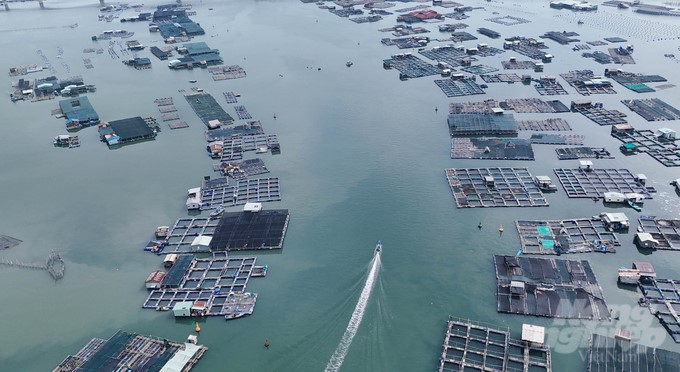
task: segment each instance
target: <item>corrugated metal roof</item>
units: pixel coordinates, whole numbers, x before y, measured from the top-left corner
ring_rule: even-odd
[[[201,346],[188,343],[185,343],[185,348],[182,350],[178,350],[166,364],[161,368],[160,372],[181,372],[188,362],[193,358],[196,353],[200,350]]]

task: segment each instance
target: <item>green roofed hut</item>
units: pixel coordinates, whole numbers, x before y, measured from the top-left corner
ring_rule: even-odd
[[[113,121],[100,127],[99,132],[101,140],[109,146],[121,145],[155,138],[157,134],[155,130],[142,118],[140,116],[131,118]]]
[[[88,97],[78,97],[76,98],[62,100],[59,102],[59,106],[64,116],[67,130],[76,130],[88,126],[99,124],[99,117],[89,101]]]

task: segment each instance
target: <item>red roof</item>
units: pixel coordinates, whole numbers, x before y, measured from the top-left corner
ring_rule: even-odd
[[[151,273],[146,280],[146,283],[154,282],[156,283],[160,283],[166,275],[166,272],[158,270]]]

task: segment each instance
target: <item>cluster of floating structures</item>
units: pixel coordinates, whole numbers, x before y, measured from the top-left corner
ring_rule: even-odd
[[[95,371],[109,372],[128,370],[162,371],[190,371],[207,350],[207,346],[199,345],[197,335],[189,335],[185,343],[179,343],[168,340],[150,336],[145,336],[120,330],[108,339],[94,338],[87,343],[83,348],[73,355],[68,355],[52,372]]]

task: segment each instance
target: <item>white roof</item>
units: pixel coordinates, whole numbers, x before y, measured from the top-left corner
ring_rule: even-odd
[[[551,179],[547,176],[535,176],[536,180],[540,182],[544,182],[551,181]]]
[[[659,128],[657,131],[664,134],[669,133],[676,133],[676,131],[672,129],[668,128]]]
[[[601,215],[611,222],[628,222],[629,220],[627,216],[623,213],[604,213]]]
[[[201,190],[200,187],[198,187],[194,188],[188,189],[188,193],[190,194],[195,193],[199,194]]]
[[[593,162],[589,160],[580,160],[580,165],[585,167],[586,166],[592,166],[593,164]]]
[[[604,193],[604,197],[605,199],[612,198],[625,198],[625,196],[623,193],[615,192],[606,192]]]
[[[644,174],[637,174],[635,177],[640,180],[646,180],[647,178],[648,177]]]
[[[246,203],[243,209],[244,211],[253,212],[259,212],[262,208],[262,204],[260,203]]]
[[[209,246],[211,242],[212,238],[211,236],[199,235],[193,241],[191,245],[192,246],[199,246],[197,245],[205,246]]]
[[[189,301],[180,301],[182,302],[178,302],[174,305],[173,310],[188,309],[190,309],[193,304],[193,302]]]
[[[160,372],[180,372],[184,369],[187,364],[194,356],[198,352],[202,346],[189,343],[185,343],[184,348],[177,351],[160,370]]]
[[[178,255],[176,254],[167,254],[164,259],[164,261],[175,261],[177,259]]]
[[[543,344],[545,337],[545,329],[544,327],[528,324],[522,324],[522,341],[527,341],[532,343]]]
[[[637,233],[636,235],[639,241],[653,241],[658,243],[658,241],[657,240],[653,238],[652,234],[648,233],[640,232],[641,233]]]

